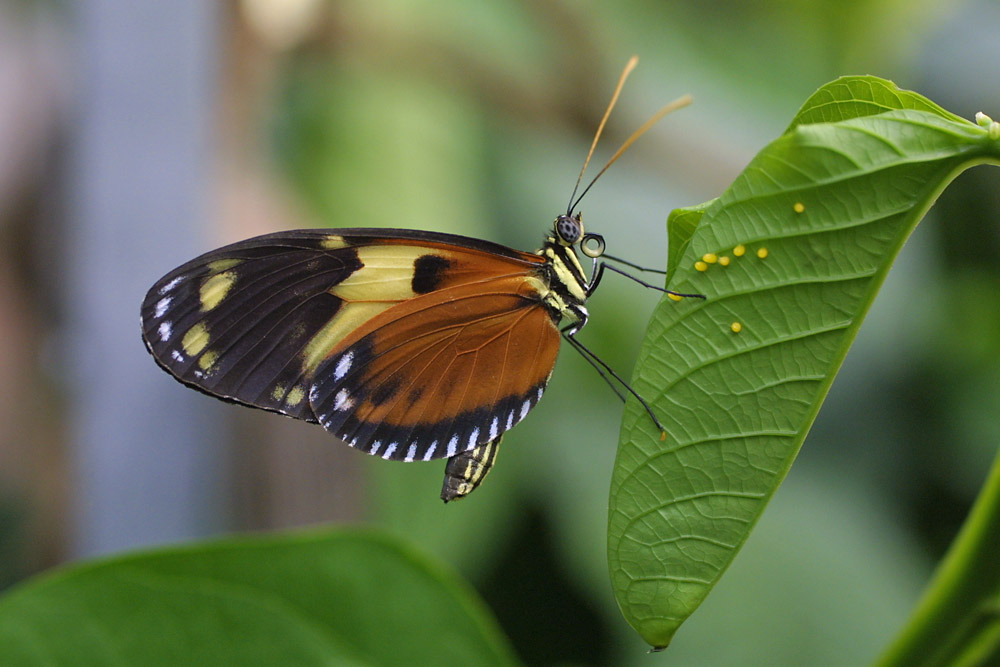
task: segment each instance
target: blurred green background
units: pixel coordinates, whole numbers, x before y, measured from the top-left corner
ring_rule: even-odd
[[[0,585],[72,558],[232,531],[272,529],[327,521],[370,522],[413,541],[461,571],[483,595],[524,660],[532,664],[857,664],[873,657],[898,628],[970,506],[1000,439],[1000,192],[988,169],[968,171],[949,188],[902,251],[788,479],[731,569],[664,655],[653,657],[620,617],[610,592],[605,555],[607,493],[622,406],[591,368],[572,353],[563,353],[544,402],[506,438],[491,479],[470,500],[444,507],[438,499],[443,464],[390,464],[347,449],[313,426],[214,402],[170,381],[143,351],[137,324],[139,302],[154,279],[202,251],[258,233],[307,226],[387,226],[458,232],[533,251],[565,203],[621,68],[633,52],[641,57],[595,155],[593,174],[626,136],[666,101],[690,92],[696,103],[661,123],[612,168],[580,206],[588,229],[605,235],[610,253],[653,267],[665,263],[667,213],[718,195],[759,148],[780,133],[814,88],[842,74],[876,74],[921,93],[968,119],[978,110],[1000,118],[1000,5],[991,1],[715,2],[592,1],[250,0],[209,3],[186,0],[152,9],[120,0],[69,2],[0,1]],[[583,342],[627,375],[657,295],[610,275],[593,298]]]

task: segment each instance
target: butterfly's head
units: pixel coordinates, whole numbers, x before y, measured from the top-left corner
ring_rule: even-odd
[[[605,245],[603,237],[597,234],[585,234],[580,212],[575,215],[564,214],[557,217],[554,223],[555,238],[559,244],[569,247],[579,244],[581,251],[589,257],[594,258],[600,257],[604,253]]]
[[[571,246],[576,244],[584,237],[584,228],[580,212],[574,216],[566,214],[558,216],[555,220],[554,224],[555,230],[555,236],[559,243],[565,246]]]

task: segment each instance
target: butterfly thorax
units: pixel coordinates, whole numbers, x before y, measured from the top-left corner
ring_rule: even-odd
[[[545,277],[548,289],[542,296],[543,302],[555,319],[565,319],[576,325],[571,328],[575,332],[586,324],[588,313],[584,305],[588,297],[590,289],[590,281],[586,275],[576,253],[575,247],[584,237],[582,223],[578,215],[574,217],[562,216],[556,219],[554,233],[546,238],[542,248],[537,253],[546,259],[545,270]]]

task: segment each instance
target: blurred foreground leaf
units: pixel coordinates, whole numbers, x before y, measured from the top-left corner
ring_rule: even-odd
[[[702,206],[673,212],[668,223],[671,243],[670,289],[705,294],[708,300],[663,301],[653,316],[636,369],[633,386],[652,403],[668,434],[664,443],[646,414],[632,401],[626,410],[611,488],[609,519],[609,564],[616,597],[627,620],[655,648],[667,646],[679,625],[696,609],[732,561],[790,467],[851,344],[899,249],[941,191],[959,172],[981,162],[1000,163],[1000,132],[961,119],[918,95],[874,77],[847,77],[822,87],[805,103],[784,135],[762,150],[722,196]]]
[[[372,664],[506,665],[515,659],[491,616],[467,585],[396,541],[370,532],[344,530],[293,536],[236,539],[103,560],[72,567],[24,584],[0,599],[0,665],[91,665]]]

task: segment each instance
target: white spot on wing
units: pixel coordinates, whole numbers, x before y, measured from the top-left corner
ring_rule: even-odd
[[[490,427],[489,438],[491,442],[496,439],[498,434],[499,422],[498,417],[494,417]]]
[[[405,462],[412,462],[414,459],[416,453],[417,443],[415,440],[413,443],[411,443],[408,449],[407,454],[404,459]]]
[[[447,454],[449,458],[455,455],[457,451],[458,436],[457,434],[452,436],[448,443],[447,448]]]
[[[537,397],[536,402],[541,400],[544,391],[544,387],[539,387],[537,393]]]
[[[476,426],[471,433],[469,439],[468,443],[468,447],[471,448],[478,444],[477,440],[478,440],[480,429]]]
[[[382,459],[389,460],[392,455],[398,447],[398,443],[392,441],[386,449],[386,450],[382,455]]]
[[[431,460],[436,449],[438,440],[434,440],[429,447],[425,454],[423,458],[424,461],[428,461]]]
[[[155,318],[161,318],[166,312],[169,307],[173,297],[164,297],[158,301],[155,307],[154,314]]]
[[[528,413],[531,408],[531,404],[530,399],[524,401],[521,407],[520,414],[518,421],[523,420]]]
[[[169,321],[165,321],[160,324],[157,331],[161,342],[167,342],[170,338],[172,334],[172,323]]]
[[[171,351],[171,356],[175,361],[179,363],[183,363],[185,359],[182,353],[176,350]]]
[[[184,276],[178,276],[165,285],[159,289],[159,293],[162,295],[166,294],[171,291],[183,280]]]
[[[513,410],[509,413],[506,425],[506,429],[509,430],[513,427],[514,423],[514,412]]]
[[[316,385],[312,385],[309,392],[309,397],[310,403],[314,403],[317,401],[319,393],[318,387]]]
[[[381,446],[381,444],[382,444],[380,440],[376,440],[373,444],[369,451],[370,454],[375,455]]]
[[[351,409],[354,405],[354,401],[345,387],[336,393],[333,409],[337,411],[345,411]]]
[[[334,372],[334,379],[338,381],[342,380],[350,370],[353,360],[354,354],[352,351],[348,351],[342,356],[338,362]]]

